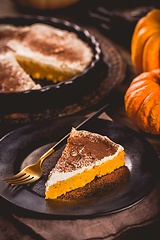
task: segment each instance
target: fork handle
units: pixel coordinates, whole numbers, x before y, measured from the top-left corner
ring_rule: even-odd
[[[55,151],[54,147],[50,148],[47,152],[43,154],[39,160],[40,164],[41,165],[45,159]]]
[[[41,165],[44,160],[45,159],[50,155],[57,150],[62,146],[66,143],[65,142],[69,136],[71,134],[69,133],[66,135],[52,147],[44,154],[43,154],[39,160],[40,164]],[[87,118],[81,123],[76,127],[75,128],[75,129],[79,129],[82,126],[87,122],[92,119],[98,116],[102,113],[103,113],[106,108],[107,108],[109,104],[107,104],[100,109]]]

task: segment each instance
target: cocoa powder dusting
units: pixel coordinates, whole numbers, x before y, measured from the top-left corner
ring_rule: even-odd
[[[89,131],[77,131],[73,129],[72,130],[70,136],[68,139],[67,144],[63,152],[61,157],[58,161],[55,167],[52,172],[58,171],[59,172],[70,172],[79,169],[83,167],[88,167],[93,163],[98,160],[100,160],[104,158],[105,157],[111,156],[117,152],[118,148],[119,145],[114,143],[109,139],[105,137],[98,134],[87,132]]]
[[[39,52],[47,56],[58,56],[58,59],[64,61],[74,62],[79,61],[83,61],[83,51],[85,51],[85,47],[89,47],[88,43],[83,42],[78,38],[76,34],[69,32],[65,30],[60,30],[53,27],[47,27],[43,25],[34,25],[32,26],[31,26],[30,30],[26,35],[21,44],[22,44],[27,47],[28,47],[33,51]],[[42,34],[43,31],[43,36]]]
[[[33,88],[35,84],[30,78],[21,68],[18,64],[14,63],[16,65],[12,65],[12,63],[5,63],[0,62],[0,91],[7,92],[7,91],[9,92],[21,90],[26,90],[25,88],[30,89],[28,88]]]

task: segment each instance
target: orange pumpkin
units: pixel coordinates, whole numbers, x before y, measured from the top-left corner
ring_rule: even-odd
[[[160,9],[155,9],[151,11],[145,16],[139,20],[134,30],[131,43],[131,55],[133,64],[138,74],[142,73],[143,72],[148,72],[155,69],[160,68]]]
[[[128,116],[132,122],[138,126],[139,126],[139,128],[148,133],[156,134],[160,134],[160,68],[149,72],[146,72],[142,73],[134,79],[133,80],[130,85],[126,92],[124,100],[125,104],[125,109]]]

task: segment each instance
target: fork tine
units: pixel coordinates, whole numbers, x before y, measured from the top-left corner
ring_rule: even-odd
[[[20,172],[13,176],[9,178],[3,179],[3,181],[7,181],[17,179],[22,177],[27,173],[25,173],[21,171],[22,172]]]
[[[27,179],[31,176],[29,175],[23,174],[25,175],[21,175],[23,176],[15,179],[10,179],[8,180],[7,178],[6,182],[8,182],[13,183],[11,182],[15,183],[13,182],[19,182]]]
[[[18,185],[27,184],[35,181],[34,177],[33,176],[29,176],[26,178],[21,180],[15,181],[11,181],[7,182],[10,183],[12,185]]]

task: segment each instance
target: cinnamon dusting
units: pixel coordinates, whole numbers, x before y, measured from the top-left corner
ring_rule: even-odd
[[[111,140],[104,136],[86,131],[77,131],[74,129],[72,129],[70,136],[68,139],[67,144],[60,159],[58,161],[53,171],[54,172],[58,171],[59,172],[70,172],[78,169],[83,167],[87,167],[89,166],[96,161],[99,160],[103,159],[104,157],[108,157],[113,155],[117,152],[118,148],[119,145],[112,142]]]

